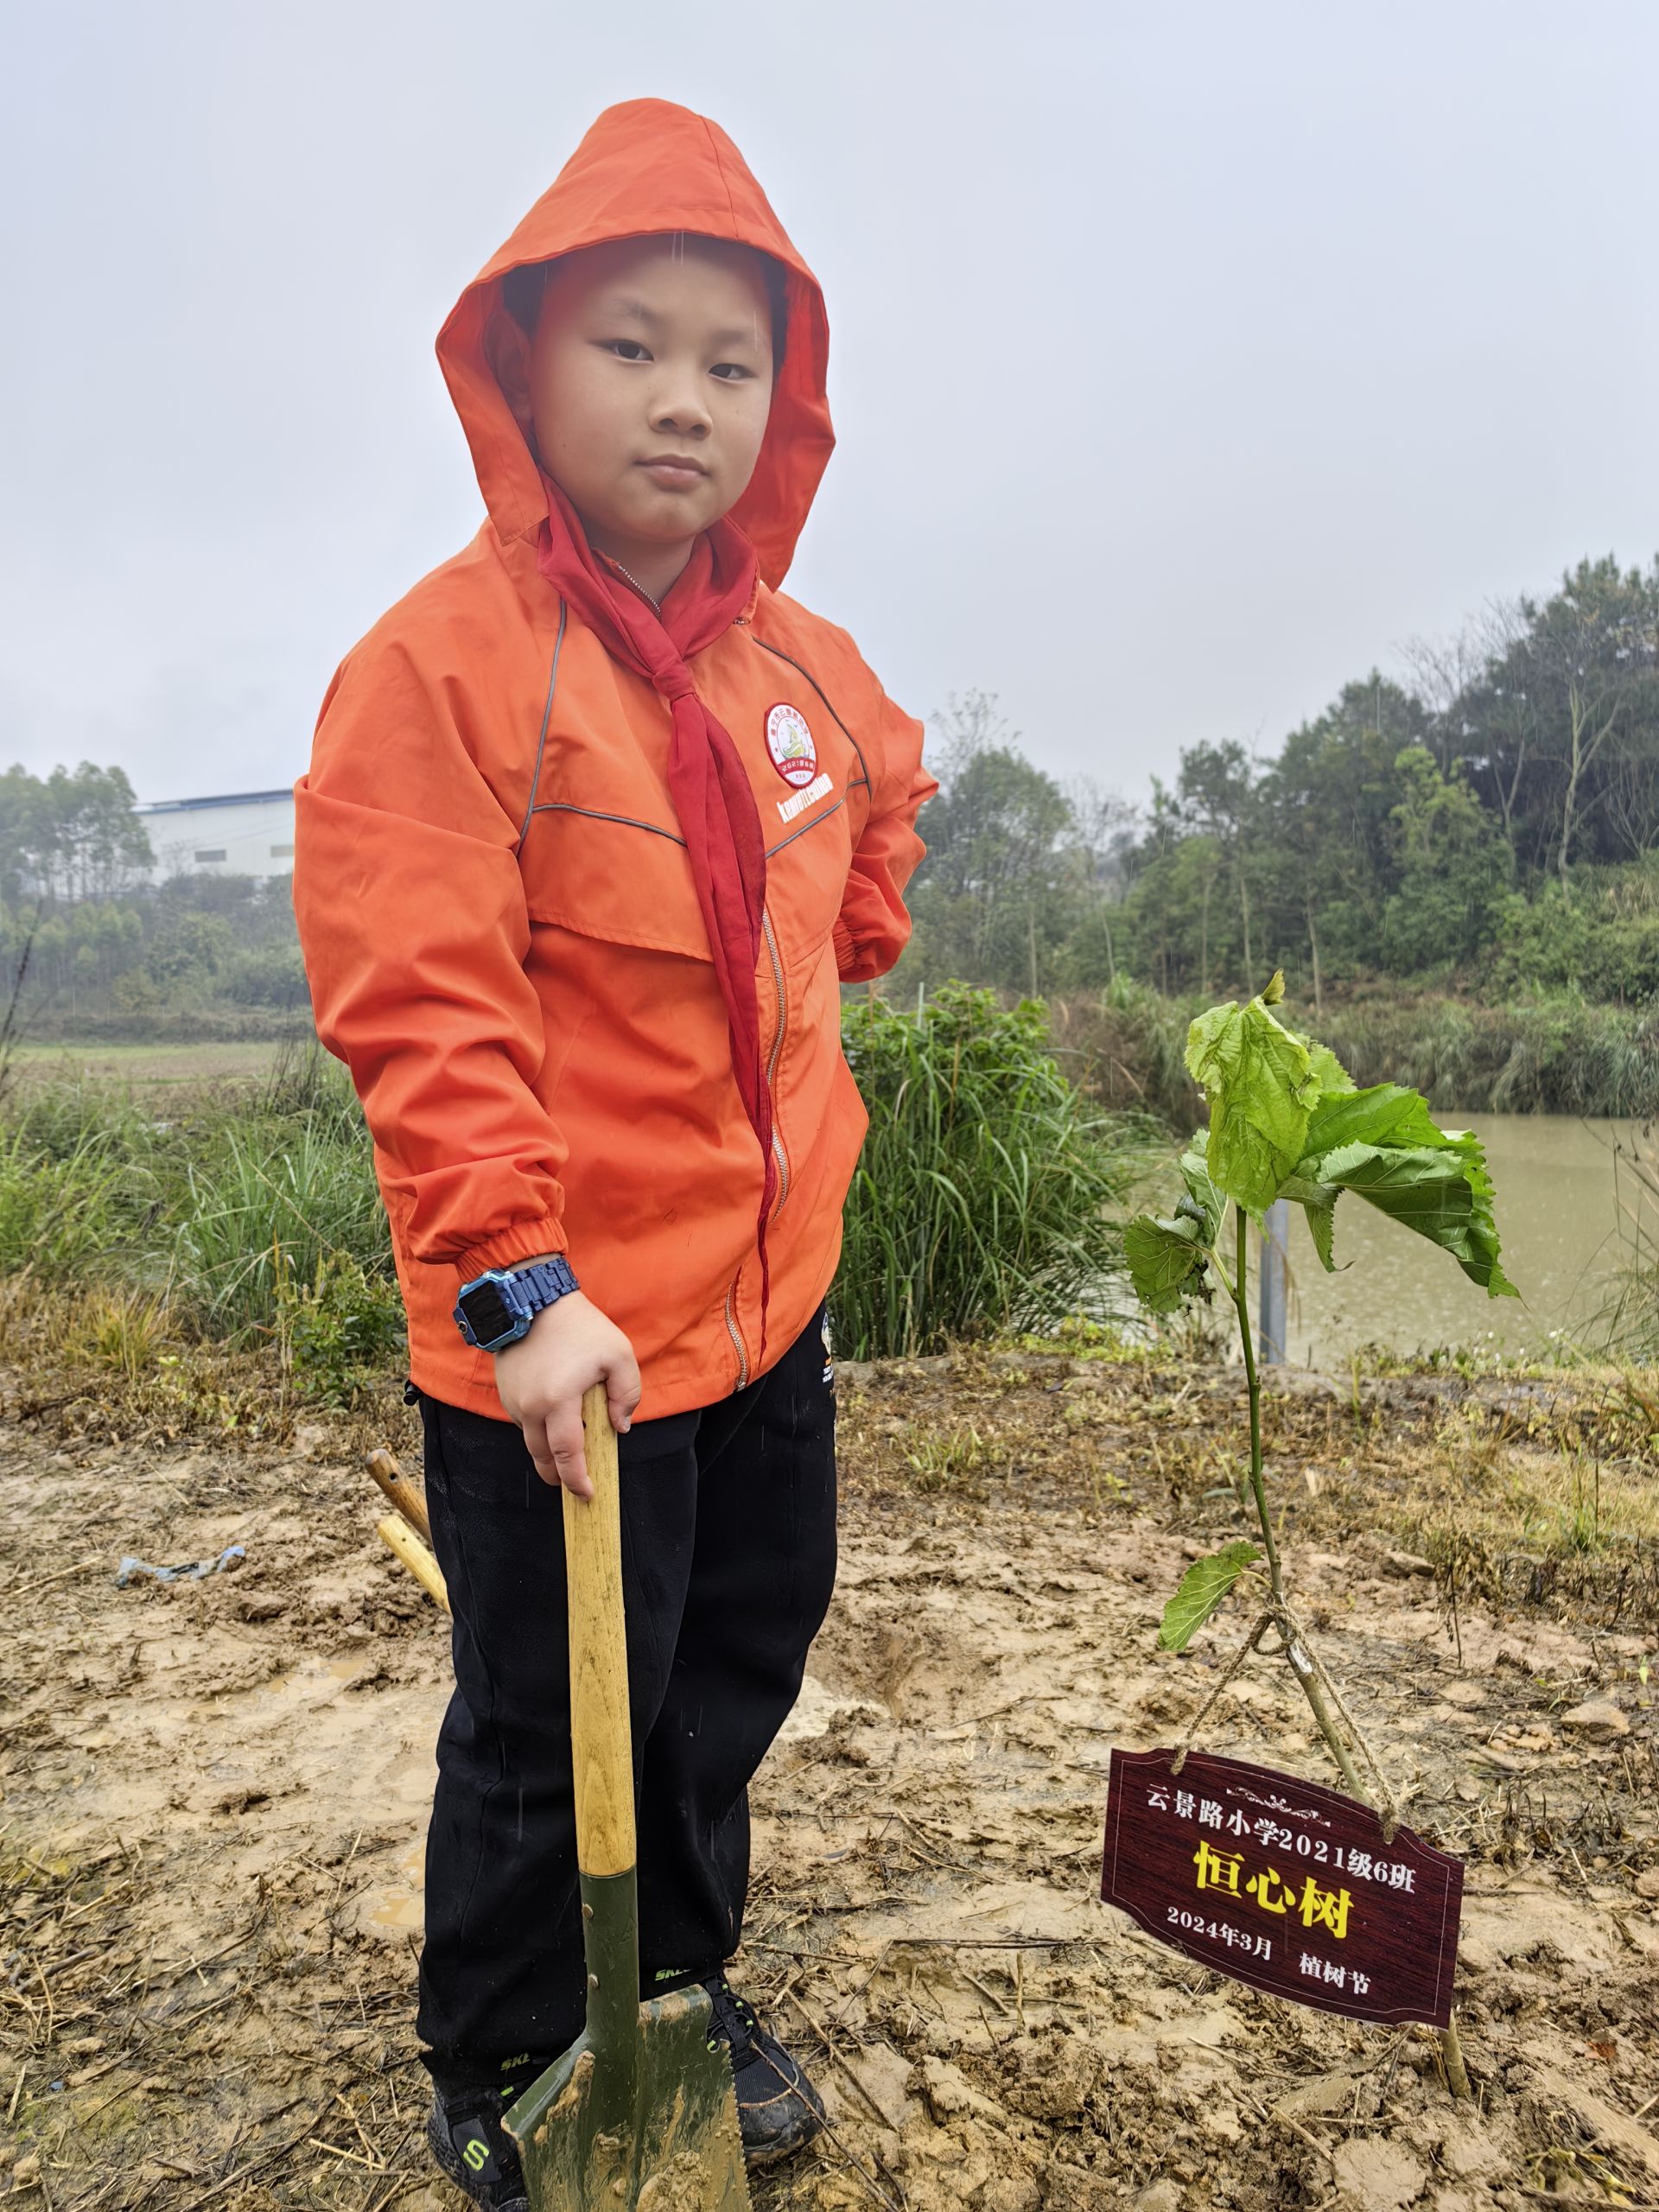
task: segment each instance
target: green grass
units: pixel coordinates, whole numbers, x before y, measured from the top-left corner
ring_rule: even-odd
[[[1332,1007],[1320,1033],[1361,1085],[1391,1080],[1421,1090],[1437,1111],[1548,1112],[1636,1117],[1659,1112],[1659,1011],[1591,1004],[1567,995],[1506,1006],[1481,1006],[1452,998],[1377,988]]]
[[[1044,1009],[1032,1003],[1004,1012],[991,994],[950,985],[912,1014],[870,1000],[849,1007],[843,1027],[847,1054],[870,1114],[870,1128],[845,1211],[843,1255],[832,1296],[839,1346],[852,1357],[919,1356],[975,1334],[1045,1330],[1082,1309],[1100,1313],[1122,1258],[1120,1224],[1128,1189],[1145,1167],[1150,1127],[1102,1112],[1061,1069],[1051,1047]]]
[[[345,1071],[316,1048],[283,1050],[250,1077],[214,1078],[195,1088],[74,1075],[21,1085],[0,1128],[0,1271],[86,1291],[87,1357],[125,1373],[181,1338],[235,1347],[275,1343],[289,1369],[319,1396],[349,1396],[354,1377],[397,1357],[402,1318],[367,1134]],[[953,987],[916,1017],[860,1001],[846,1014],[846,1046],[871,1111],[872,1128],[848,1210],[845,1255],[834,1296],[842,1347],[853,1357],[915,1354],[965,1336],[1047,1329],[1078,1311],[1104,1312],[1105,1286],[1121,1259],[1117,1226],[1128,1183],[1144,1166],[1149,1124],[1108,1116],[1084,1096],[1054,1058],[1040,1007],[1001,1011],[992,995]]]
[[[272,1325],[283,1306],[302,1287],[314,1287],[343,1266],[368,1280],[391,1281],[392,1265],[385,1222],[364,1141],[321,1121],[308,1118],[224,1130],[220,1141],[200,1165],[188,1163],[173,1250],[175,1283],[207,1335],[231,1340]]]
[[[117,1143],[96,1131],[82,1133],[67,1147],[53,1150],[24,1127],[0,1133],[0,1272],[12,1273],[29,1268],[56,1279],[92,1275],[120,1243],[132,1192],[131,1170]]]
[[[396,1362],[402,1317],[367,1136],[346,1073],[315,1045],[263,1053],[254,1066],[188,1083],[181,1067],[93,1076],[84,1069],[32,1069],[0,1116],[0,1274],[86,1289],[101,1300],[87,1342],[123,1372],[181,1341],[276,1346],[303,1389],[348,1395],[355,1376]],[[845,1010],[845,1048],[870,1110],[871,1128],[846,1210],[843,1258],[833,1294],[839,1346],[849,1357],[914,1357],[963,1339],[1049,1338],[1073,1315],[1110,1324],[1122,1259],[1119,1226],[1138,1183],[1168,1149],[1162,1122],[1106,1108],[1097,1092],[1166,1114],[1179,1109],[1186,1008],[1125,984],[1100,1008],[1003,1010],[992,995],[951,985],[912,1013],[858,996]],[[1637,1076],[1597,1053],[1581,1020],[1623,1046],[1640,1036],[1637,1017],[1557,1007],[1534,1010],[1529,1059],[1518,1050],[1515,1012],[1421,1001],[1408,1013],[1384,997],[1329,1014],[1327,1026],[1362,1082],[1394,1075],[1427,1082],[1439,1105],[1487,1103],[1507,1067],[1509,1100],[1523,1082],[1554,1104],[1574,1063],[1581,1083],[1637,1084]],[[1611,1342],[1621,1357],[1659,1355],[1659,1203],[1631,1181],[1630,1274]],[[1096,1084],[1108,1047],[1118,1073]]]
[[[130,1375],[180,1337],[233,1347],[272,1341],[302,1389],[326,1400],[348,1397],[358,1376],[395,1357],[403,1327],[388,1236],[359,1109],[344,1071],[315,1046],[264,1055],[251,1079],[219,1077],[190,1087],[95,1079],[84,1072],[19,1086],[0,1132],[0,1274],[85,1292],[80,1328],[87,1359]]]
[[[1185,1067],[1185,1054],[1190,1022],[1201,1007],[1198,1001],[1169,998],[1147,985],[1122,976],[1096,999],[1071,999],[1053,1006],[1055,1038],[1077,1056],[1089,1090],[1104,1105],[1114,1109],[1154,1114],[1185,1133],[1197,1124],[1201,1112],[1200,1095]]]
[[[1389,1080],[1421,1091],[1437,1112],[1549,1112],[1637,1118],[1659,1115],[1659,1007],[1592,1003],[1566,991],[1498,1005],[1401,985],[1373,982],[1328,992],[1318,1030],[1361,1086]],[[1122,978],[1098,998],[1070,1000],[1054,1008],[1055,1033],[1078,1053],[1085,1086],[1104,1104],[1154,1111],[1179,1130],[1190,1129],[1198,1119],[1198,1102],[1183,1065],[1187,1025],[1201,1007],[1196,999],[1171,998]],[[1313,1011],[1304,989],[1296,997],[1296,1019],[1311,1021]]]
[[[199,1088],[204,1080],[224,1076],[258,1077],[296,1048],[292,1041],[170,1042],[150,1039],[96,1041],[80,1039],[37,1040],[27,1038],[13,1043],[8,1049],[21,1079],[53,1082],[103,1071],[143,1083]]]
[[[1616,1291],[1602,1317],[1605,1341],[1615,1355],[1641,1367],[1659,1365],[1659,1128],[1650,1122],[1619,1141],[1616,1148],[1618,1198],[1618,1229],[1624,1255]]]

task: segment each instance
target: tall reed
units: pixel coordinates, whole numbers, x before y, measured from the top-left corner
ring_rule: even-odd
[[[1438,1112],[1560,1112],[1615,1117],[1659,1115],[1659,1004],[1643,1007],[1593,1004],[1567,993],[1492,1006],[1396,985],[1367,983],[1328,992],[1319,1021],[1320,1033],[1362,1086],[1389,1080],[1421,1091]],[[1198,1008],[1196,1001],[1166,998],[1122,977],[1098,997],[1074,998],[1055,1008],[1055,1030],[1082,1055],[1085,1086],[1106,1105],[1139,1105],[1185,1131],[1198,1119],[1198,1098],[1184,1067],[1187,1024]]]
[[[1147,1161],[1147,1125],[1103,1113],[1062,1071],[1051,1048],[1044,1009],[1030,1002],[1004,1012],[993,994],[952,984],[911,1014],[872,999],[849,1007],[843,1027],[845,1050],[870,1114],[870,1128],[845,1211],[843,1253],[831,1300],[840,1347],[852,1357],[918,1356],[980,1331],[1043,1329],[1082,1309],[1100,1313],[1110,1301],[1109,1282],[1122,1260],[1120,1220],[1124,1197]]]
[[[324,1117],[229,1129],[205,1161],[188,1163],[175,1245],[177,1291],[192,1307],[204,1335],[232,1338],[272,1325],[283,1303],[299,1287],[315,1285],[343,1263],[367,1281],[391,1281],[390,1244],[365,1138],[359,1131],[347,1139]]]
[[[1620,1138],[1615,1144],[1618,1235],[1625,1254],[1615,1294],[1602,1316],[1608,1347],[1617,1356],[1643,1365],[1659,1363],[1659,1132],[1651,1122],[1630,1136]]]

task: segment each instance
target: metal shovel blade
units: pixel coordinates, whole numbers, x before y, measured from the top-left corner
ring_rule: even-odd
[[[588,2031],[512,2105],[505,2125],[520,2148],[531,2212],[751,2212],[729,2057],[723,2045],[710,2046],[711,2009],[707,1993],[695,1986],[639,2004],[632,2051],[607,2056],[594,2050]]]

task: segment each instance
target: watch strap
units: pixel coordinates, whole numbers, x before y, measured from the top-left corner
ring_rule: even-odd
[[[535,1311],[539,1311],[580,1287],[566,1257],[556,1255],[548,1260],[516,1267],[502,1271],[511,1275],[515,1284],[529,1293]]]

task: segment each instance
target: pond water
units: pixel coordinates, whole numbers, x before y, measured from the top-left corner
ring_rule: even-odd
[[[1629,1149],[1640,1135],[1639,1123],[1548,1115],[1439,1114],[1441,1125],[1472,1127],[1486,1147],[1506,1272],[1522,1295],[1493,1300],[1465,1277],[1450,1255],[1389,1221],[1350,1193],[1338,1200],[1336,1216],[1336,1274],[1326,1276],[1318,1262],[1300,1208],[1292,1207],[1289,1256],[1292,1281],[1286,1357],[1294,1363],[1340,1370],[1364,1344],[1380,1344],[1405,1354],[1442,1346],[1488,1344],[1509,1351],[1545,1351],[1565,1337],[1592,1350],[1599,1341],[1598,1321],[1630,1250],[1620,1237],[1620,1192],[1630,1189],[1618,1170],[1616,1147]]]

